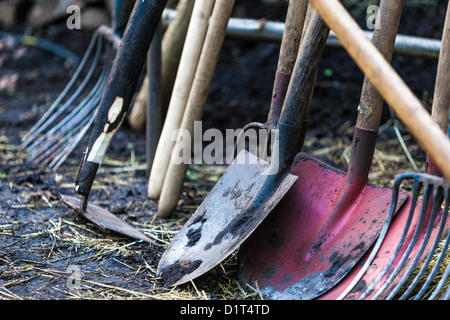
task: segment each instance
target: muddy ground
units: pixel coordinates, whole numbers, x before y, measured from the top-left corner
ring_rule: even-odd
[[[23,151],[18,148],[21,136],[37,121],[44,110],[58,95],[68,81],[74,69],[67,66],[62,58],[29,45],[0,49],[0,80],[17,73],[17,85],[8,80],[12,87],[0,90],[0,299],[261,299],[257,288],[247,287],[237,281],[235,256],[230,257],[219,266],[193,282],[173,289],[164,288],[156,275],[158,260],[170,240],[208,193],[225,167],[192,166],[188,173],[183,194],[176,212],[166,221],[155,216],[157,203],[146,198],[145,137],[132,131],[127,122],[122,126],[108,152],[108,158],[97,177],[90,201],[107,208],[160,244],[156,246],[104,232],[78,216],[59,201],[60,194],[74,194],[73,184],[83,144],[70,156],[65,165],[55,172],[34,165]],[[204,128],[239,128],[251,121],[265,121],[280,47],[278,43],[255,43],[226,39],[204,113]],[[345,169],[363,76],[345,52],[327,48],[324,54],[311,107],[310,121],[304,150],[341,169]],[[386,126],[380,137],[370,177],[375,181],[388,187],[397,173],[413,168],[394,133],[393,120],[385,106],[383,122]],[[418,1],[407,1],[399,33],[440,39],[447,1],[436,1],[438,5],[414,4]],[[426,107],[431,106],[437,62],[432,60],[395,56],[392,64]],[[35,34],[66,47],[81,57],[92,34],[86,31],[67,30],[64,23],[60,22],[38,30],[33,30]],[[284,20],[286,1],[238,1],[233,16]],[[425,154],[403,126],[399,124],[405,142],[417,168],[423,168]],[[364,7],[344,1],[364,28]],[[3,31],[19,34],[25,32],[26,26],[18,25]],[[81,278],[80,282],[73,281],[78,274]]]

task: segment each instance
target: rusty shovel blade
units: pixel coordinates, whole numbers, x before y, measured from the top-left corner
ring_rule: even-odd
[[[77,198],[71,196],[65,195],[61,195],[61,200],[68,206],[76,211],[82,216],[93,223],[97,226],[104,230],[110,231],[130,237],[138,240],[142,240],[152,244],[157,244],[144,234],[134,228],[119,218],[109,211],[97,205],[92,204],[88,204],[86,210],[84,211],[79,210],[81,200]]]
[[[187,282],[203,274],[218,264],[235,250],[253,231],[269,213],[294,183],[298,178],[288,172],[262,202],[254,203],[261,189],[265,185],[266,177],[264,173],[270,167],[269,163],[246,151],[242,150],[228,168],[226,172],[170,244],[160,259],[157,273],[162,279],[165,286],[174,286]]]

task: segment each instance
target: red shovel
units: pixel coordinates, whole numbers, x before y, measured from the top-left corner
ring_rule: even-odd
[[[291,169],[291,173],[298,176],[297,180],[275,209],[252,235],[242,246],[239,252],[239,276],[242,281],[252,285],[256,282],[263,293],[272,299],[313,299],[335,286],[352,268],[369,249],[379,235],[389,210],[393,190],[370,184],[368,180],[368,174],[375,148],[383,103],[382,98],[366,77],[363,87],[357,123],[354,133],[350,161],[346,174],[304,153],[298,154]],[[373,42],[383,54],[387,61],[391,59],[396,35],[404,1],[394,1],[382,0],[381,5],[381,28],[374,31]],[[398,209],[408,196],[405,192],[400,192]]]
[[[450,242],[450,219],[448,218],[450,201],[450,185],[446,179],[441,178],[442,173],[428,154],[426,174],[406,172],[396,178],[394,185],[394,190],[398,189],[404,183],[412,184],[412,195],[401,211],[394,218],[390,210],[383,231],[374,247],[346,277],[341,283],[320,298],[325,299],[398,299],[409,299],[413,296],[414,300],[424,298],[433,299],[437,298],[450,274],[450,265],[438,281],[437,272],[440,268]],[[449,88],[450,78],[450,5],[448,5],[441,45],[431,117],[439,126],[443,132],[447,132],[447,125],[450,102],[450,92]],[[448,234],[439,255],[436,248],[444,238]],[[442,298],[450,300],[450,286]],[[430,274],[426,276],[427,267],[431,270]],[[434,265],[431,271],[432,260]]]

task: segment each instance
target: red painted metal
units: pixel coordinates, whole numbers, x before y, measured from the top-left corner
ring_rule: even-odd
[[[252,284],[257,281],[260,289],[272,299],[312,299],[319,296],[338,283],[355,265],[377,239],[389,210],[393,190],[368,183],[367,175],[377,134],[356,128],[352,146],[355,150],[352,154],[347,175],[343,172],[303,153],[298,154],[290,172],[298,177],[297,181],[273,211],[242,246],[239,252],[239,276],[242,281]],[[405,192],[400,192],[400,205],[405,201],[407,196]]]
[[[323,300],[329,300],[344,299],[348,300],[363,299],[392,299],[394,288],[398,291],[398,284],[410,275],[411,268],[415,268],[431,254],[435,252],[437,243],[447,234],[450,227],[450,220],[444,215],[444,211],[439,208],[441,202],[434,192],[439,188],[448,188],[448,184],[442,186],[438,177],[418,173],[416,179],[422,179],[425,183],[435,184],[434,190],[430,192],[427,200],[418,198],[418,192],[409,195],[401,210],[393,217],[392,222],[387,224],[385,236],[379,239],[380,245],[369,251],[365,255],[340,283],[318,299]],[[376,253],[367,270],[360,276],[359,274],[372,254],[372,250]],[[356,279],[361,279],[355,284],[353,283]],[[352,290],[347,292],[351,285]]]

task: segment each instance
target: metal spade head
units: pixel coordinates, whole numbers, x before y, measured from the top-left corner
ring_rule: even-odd
[[[388,214],[380,236],[372,249],[346,277],[342,282],[320,298],[328,300],[333,299],[389,299],[435,299],[444,287],[444,283],[448,280],[450,269],[449,267],[440,280],[433,283],[433,278],[437,278],[437,272],[442,265],[450,240],[449,234],[450,222],[448,218],[450,197],[450,184],[443,178],[431,175],[414,172],[407,172],[397,176],[394,183],[393,204]],[[397,200],[398,193],[402,184],[411,185],[412,191],[402,209],[394,216],[394,211]],[[446,237],[442,251],[438,253],[439,244]],[[442,298],[450,299],[450,288]],[[426,268],[430,268],[431,272],[427,275]],[[435,263],[431,271],[433,259]]]
[[[88,204],[85,211],[81,211],[80,208],[81,200],[77,198],[71,196],[65,195],[61,195],[61,200],[67,205],[71,208],[75,210],[82,216],[96,225],[102,229],[118,233],[138,240],[142,240],[152,244],[157,244],[148,237],[131,226],[107,210],[97,205],[92,204]]]
[[[353,197],[345,198],[349,202],[343,204],[341,193],[345,193],[346,174],[322,162],[303,153],[299,153],[291,170],[292,174],[298,175],[298,179],[274,210],[241,247],[238,255],[240,280],[251,285],[256,281],[262,292],[272,299],[287,299],[311,300],[331,288],[343,278],[377,239],[390,206],[392,190],[367,183]],[[400,191],[399,200],[401,204],[406,200],[406,194]]]
[[[298,177],[287,173],[280,179],[279,184],[269,192],[262,202],[255,203],[255,199],[264,185],[267,177],[264,173],[269,169],[269,163],[244,150],[242,150],[209,194],[173,240],[162,256],[159,264],[157,274],[162,278],[165,285],[170,286],[182,284],[203,274],[218,264],[237,248],[253,231],[268,214],[289,189]]]

